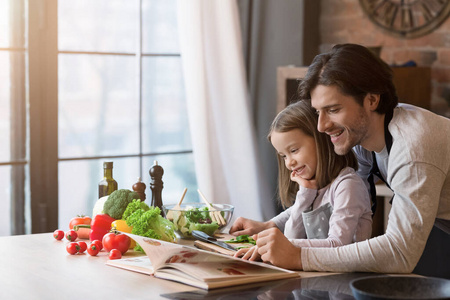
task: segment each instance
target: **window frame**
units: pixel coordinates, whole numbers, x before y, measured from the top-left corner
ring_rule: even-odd
[[[57,25],[58,11],[57,0],[34,0],[28,2],[28,33],[29,87],[29,150],[29,177],[31,224],[31,233],[40,233],[53,231],[58,225],[58,88],[58,36]]]
[[[10,78],[11,82],[10,89],[10,98],[15,100],[10,102],[10,158],[8,162],[0,162],[0,166],[11,166],[10,179],[11,187],[10,200],[10,230],[12,234],[22,234],[26,232],[24,207],[25,207],[25,180],[26,176],[25,171],[28,162],[26,158],[26,143],[27,135],[26,112],[26,53],[25,42],[26,22],[24,18],[17,18],[17,16],[24,16],[25,6],[25,1],[11,1],[9,10],[10,20],[9,27],[15,29],[10,32],[10,46],[5,48],[0,48],[0,51],[5,51],[11,54],[10,59]]]
[[[58,0],[29,1],[29,93],[30,101],[29,110],[30,136],[29,143],[30,151],[29,170],[30,174],[31,208],[31,233],[49,232],[58,227],[58,211],[59,201],[58,172],[59,162],[68,161],[83,161],[87,160],[138,157],[140,176],[149,170],[143,170],[142,163],[144,157],[160,155],[172,155],[192,153],[192,148],[178,151],[143,153],[142,117],[143,113],[143,58],[151,56],[180,57],[180,53],[143,53],[143,0],[135,2],[139,9],[139,18],[137,24],[138,43],[133,53],[58,50]],[[59,157],[58,146],[58,68],[59,54],[106,55],[119,55],[134,56],[138,74],[138,79],[136,83],[136,95],[139,102],[139,154],[124,154],[113,156],[104,156]]]

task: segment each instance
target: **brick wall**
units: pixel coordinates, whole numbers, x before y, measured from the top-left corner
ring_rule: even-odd
[[[334,44],[343,43],[357,43],[366,46],[382,46],[381,58],[391,65],[400,65],[411,60],[415,61],[418,66],[427,66],[431,68],[432,85],[431,110],[440,114],[450,117],[450,17],[438,28],[426,35],[415,39],[400,39],[387,34],[373,24],[363,12],[358,0],[321,0],[321,6],[320,29],[321,39],[320,52],[328,51]]]

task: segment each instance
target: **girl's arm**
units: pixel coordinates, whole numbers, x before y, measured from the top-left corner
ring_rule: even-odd
[[[333,205],[333,212],[329,221],[329,230],[327,239],[290,239],[293,244],[298,247],[336,247],[346,245],[356,241],[364,240],[370,238],[372,229],[371,228],[372,223],[369,194],[363,182],[352,169],[346,169],[349,171],[343,171],[339,177],[332,183],[330,190],[326,192],[330,198]]]

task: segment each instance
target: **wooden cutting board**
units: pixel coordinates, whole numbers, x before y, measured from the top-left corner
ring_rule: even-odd
[[[235,251],[229,250],[216,245],[211,243],[205,242],[198,240],[194,241],[194,246],[201,249],[231,256],[235,255]],[[235,236],[228,234],[218,234],[214,236],[220,241],[228,240],[234,238],[235,238]],[[229,243],[229,245],[235,248],[242,247],[250,247],[254,245],[247,243]]]

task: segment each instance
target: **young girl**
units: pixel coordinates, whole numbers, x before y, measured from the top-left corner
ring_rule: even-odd
[[[346,155],[342,156],[335,154],[330,137],[317,131],[317,114],[308,101],[304,100],[290,105],[278,114],[272,123],[268,137],[278,154],[278,180],[280,200],[283,208],[290,207],[267,222],[259,222],[239,217],[229,231],[235,235],[247,234],[251,235],[273,227],[283,231],[286,237],[295,247],[335,247],[370,238],[372,229],[372,217],[370,198],[365,184],[355,171],[357,167],[357,161],[352,151]],[[239,250],[234,256],[257,261],[261,255],[256,247]]]

